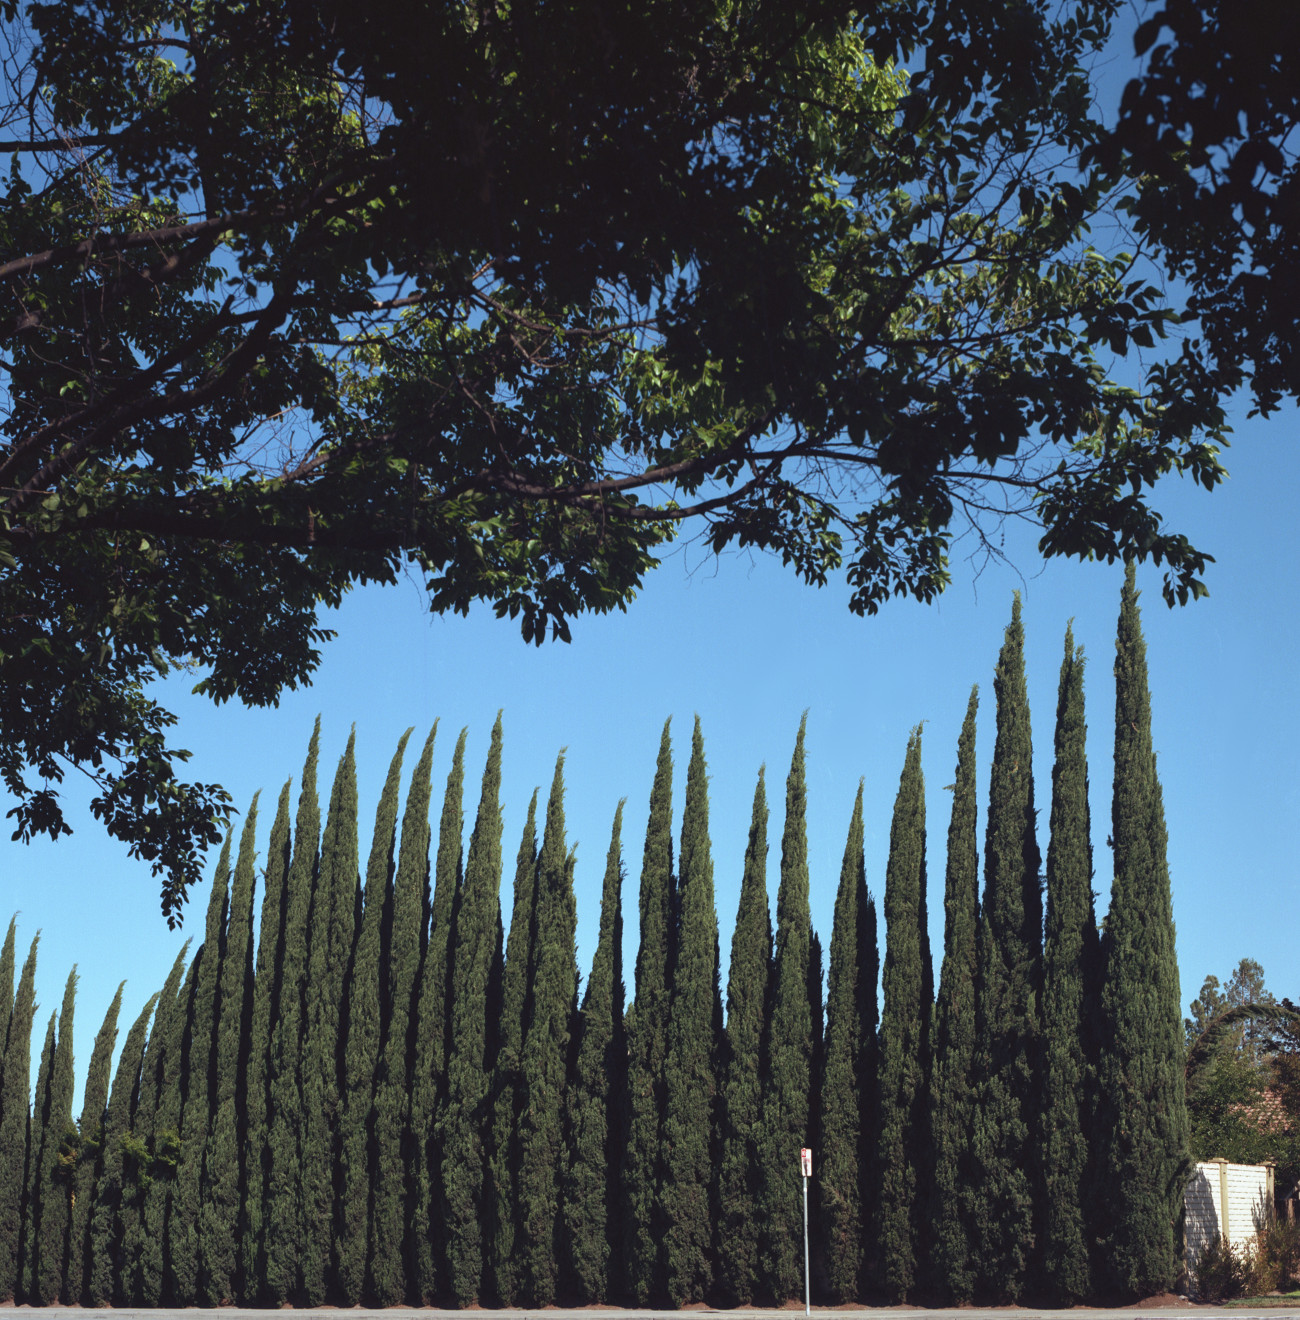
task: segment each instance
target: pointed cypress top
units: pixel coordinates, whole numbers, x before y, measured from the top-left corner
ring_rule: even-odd
[[[13,994],[16,957],[15,952],[16,930],[16,913],[11,919],[0,955],[0,1071],[1,1073],[14,997]]]

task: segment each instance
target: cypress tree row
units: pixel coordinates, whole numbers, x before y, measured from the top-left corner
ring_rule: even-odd
[[[74,1087],[73,1034],[77,972],[74,966],[66,982],[49,1079],[49,1091],[41,1142],[34,1160],[39,1191],[33,1207],[34,1254],[33,1295],[42,1305],[55,1305],[61,1300],[68,1243],[71,1187],[68,1180],[61,1176],[63,1152],[76,1147],[78,1133],[71,1118]]]
[[[813,1060],[813,1033],[808,994],[810,917],[806,827],[805,714],[801,720],[787,783],[768,1037],[766,1085],[763,1100],[762,1194],[764,1290],[779,1304],[803,1292],[802,1227],[802,1190],[798,1151],[808,1143]]]
[[[409,786],[403,817],[398,863],[394,884],[391,953],[388,966],[390,1013],[375,1082],[375,1165],[370,1250],[370,1293],[380,1305],[397,1305],[407,1300],[406,1209],[410,1193],[412,1141],[408,1126],[414,1008],[418,985],[427,899],[430,837],[428,813],[431,790],[432,753],[437,729],[436,722],[426,741]]]
[[[455,921],[450,1000],[446,1095],[441,1121],[442,1180],[449,1291],[459,1306],[476,1304],[481,1291],[484,1260],[480,1209],[485,1174],[483,1132],[487,1117],[489,1071],[495,1052],[496,1023],[489,1020],[491,983],[500,936],[501,839],[503,826],[499,799],[501,775],[502,725],[499,711],[492,732],[476,821],[469,845],[464,881]]]
[[[972,689],[959,740],[945,872],[945,941],[935,1019],[930,1118],[934,1174],[930,1194],[930,1258],[934,1288],[948,1301],[959,1304],[973,1300],[975,1285],[968,1226],[975,1212],[973,1199],[981,1195],[971,1176],[969,1148],[975,1101],[973,1070],[976,1034],[977,948],[979,908],[975,747],[978,687]]]
[[[661,1136],[668,1019],[674,960],[675,900],[672,846],[672,762],[669,720],[662,733],[650,803],[639,892],[640,937],[636,968],[634,1001],[628,1013],[628,1070],[629,1126],[622,1197],[624,1239],[622,1249],[628,1299],[641,1307],[663,1293],[660,1265],[661,1223],[659,1217],[659,1191],[662,1181]]]
[[[0,1086],[0,1302],[13,1301],[20,1288],[20,1265],[29,1115],[31,1036],[35,1012],[35,969],[40,936],[38,931],[32,942],[20,976],[6,1035],[5,1064]]]
[[[319,717],[311,737],[300,790],[292,855],[285,889],[284,932],[279,977],[278,1015],[272,1031],[269,1076],[269,1149],[265,1225],[265,1288],[270,1299],[279,1304],[292,1299],[299,1285],[302,1248],[302,1146],[304,1105],[301,1050],[307,966],[309,917],[319,861],[320,817],[316,783],[319,736]]]
[[[117,1024],[125,982],[118,987],[94,1042],[84,1090],[82,1114],[78,1126],[79,1147],[73,1176],[69,1234],[62,1294],[67,1304],[80,1304],[88,1286],[91,1264],[90,1211],[98,1194],[97,1183],[103,1169],[105,1124],[110,1078],[111,1058],[117,1035]]]
[[[531,797],[517,855],[512,900],[512,913],[504,968],[498,1052],[492,1079],[492,1128],[484,1199],[487,1208],[489,1271],[494,1299],[502,1305],[513,1306],[517,1298],[519,1273],[515,1250],[518,1222],[517,1174],[518,1168],[518,1121],[522,1104],[522,1048],[532,971],[529,963],[535,940],[536,908],[536,811],[538,794],[536,788]]]
[[[1067,626],[1058,695],[1049,844],[1046,867],[1046,908],[1042,1018],[1043,1045],[1042,1164],[1044,1171],[1042,1273],[1043,1289],[1061,1304],[1074,1304],[1091,1295],[1090,1251],[1095,1231],[1089,1198],[1090,1184],[1089,1152],[1096,1081],[1096,1025],[1098,1010],[1100,954],[1091,883],[1093,871],[1085,737],[1082,648],[1075,649],[1072,629]]]
[[[576,913],[572,888],[572,862],[565,844],[563,752],[557,760],[537,866],[535,972],[522,1049],[522,1076],[525,1095],[521,1117],[518,1192],[520,1211],[519,1249],[522,1293],[532,1307],[555,1304],[560,1289],[560,1180],[564,1157],[562,1119],[572,1016],[576,1007],[577,974],[575,952]]]
[[[921,733],[919,727],[910,735],[892,820],[884,900],[886,939],[880,1024],[879,1123],[878,1146],[880,1283],[892,1301],[904,1301],[915,1289],[923,1245],[920,1238],[927,1143],[925,1116],[929,1067],[929,1023],[932,1007],[926,992],[927,933],[924,927],[926,874],[924,781],[921,766]]]
[[[980,1190],[972,1204],[972,1245],[976,1276],[985,1291],[1003,1300],[1016,1302],[1027,1284],[1035,1225],[1033,1207],[1042,1190],[1033,1182],[1036,1165],[1036,1111],[1041,1097],[1038,1005],[1041,983],[1042,902],[1039,877],[1040,856],[1036,840],[1029,709],[1026,693],[1020,599],[1017,593],[995,672],[997,730],[990,784],[985,851],[985,885],[978,942],[976,1070],[978,1090],[972,1144],[972,1185]]]
[[[752,1303],[759,1288],[759,1255],[760,1135],[762,1114],[763,1045],[772,952],[772,929],[766,882],[768,812],[763,771],[761,767],[756,785],[737,916],[732,939],[728,982],[722,1098],[722,1143],[719,1179],[719,1277],[725,1295],[737,1306]]]
[[[148,1001],[128,1033],[115,1072],[104,1121],[103,1140],[103,1163],[89,1225],[89,1270],[86,1293],[89,1305],[96,1307],[125,1304],[127,1300],[122,1287],[124,1262],[123,1249],[123,1183],[127,1141],[130,1137],[140,1081],[148,1025],[160,997],[156,992]]]
[[[203,1157],[211,1124],[213,1067],[212,1058],[229,885],[231,836],[227,831],[214,877],[206,918],[204,941],[195,956],[194,995],[187,1035],[187,1055],[184,1070],[185,1090],[180,1129],[181,1136],[172,1206],[167,1224],[169,1284],[167,1293],[174,1301],[189,1300],[195,1296],[198,1266],[198,1224]]]
[[[716,1217],[716,1190],[713,1185],[717,1044],[714,1025],[720,1018],[718,971],[718,933],[708,821],[708,785],[700,721],[696,716],[688,768],[679,860],[678,913],[675,966],[668,1017],[662,1141],[672,1159],[665,1160],[662,1190],[665,1285],[674,1307],[703,1300],[712,1285],[712,1227]]]
[[[464,752],[468,730],[462,729],[456,744],[442,807],[427,944],[420,976],[410,1102],[410,1130],[413,1140],[413,1191],[406,1218],[414,1293],[420,1303],[431,1306],[444,1279],[445,1261],[441,1240],[446,1213],[441,1187],[442,1147],[435,1123],[445,1095],[452,957],[462,881]]]
[[[237,1239],[240,1193],[247,1164],[247,1145],[241,1146],[239,1116],[244,1094],[241,1078],[247,1075],[246,1043],[252,1000],[253,915],[255,878],[255,841],[258,795],[254,796],[245,819],[231,891],[218,990],[218,1005],[214,1028],[212,1118],[203,1160],[198,1236],[198,1295],[210,1306],[228,1304],[236,1297]]]
[[[269,842],[252,995],[246,1079],[244,1091],[246,1156],[240,1217],[242,1300],[253,1303],[265,1296],[265,1193],[269,1163],[270,1055],[273,1025],[278,1019],[290,850],[290,783],[286,782],[280,793]]]
[[[1162,797],[1152,740],[1150,700],[1133,562],[1126,567],[1116,646],[1116,708],[1112,826],[1115,877],[1103,939],[1104,979],[1101,997],[1099,1168],[1103,1196],[1098,1220],[1106,1228],[1100,1255],[1107,1289],[1126,1296],[1142,1296],[1172,1288],[1178,1263],[1184,1168],[1188,1153],[1179,988]]]
[[[372,1171],[374,1167],[373,1135],[375,1083],[383,1023],[383,981],[386,975],[385,924],[391,930],[394,854],[401,767],[412,728],[402,734],[390,765],[378,805],[367,866],[363,914],[349,979],[346,1044],[344,1062],[343,1123],[340,1159],[342,1186],[339,1217],[337,1278],[340,1297],[346,1305],[359,1305],[365,1292]]]
[[[10,1022],[14,1005],[14,979],[16,967],[16,915],[11,918],[0,953],[0,1077],[2,1077]]]
[[[334,1244],[336,1141],[341,1109],[340,1042],[346,974],[354,943],[358,888],[357,795],[355,765],[355,733],[353,729],[336,772],[320,852],[319,873],[310,908],[302,1049],[303,1130],[302,1135],[302,1294],[308,1305],[321,1305],[331,1293],[331,1260]]]
[[[863,1194],[864,1096],[873,1080],[865,1066],[875,1061],[868,1049],[870,1012],[867,1001],[875,999],[876,985],[868,949],[869,898],[865,876],[863,808],[863,787],[860,780],[850,823],[834,910],[827,995],[824,1063],[821,1096],[821,1134],[817,1146],[819,1168],[816,1184],[824,1246],[826,1282],[833,1304],[850,1303],[860,1296],[864,1240]]]
[[[585,1306],[609,1299],[609,1216],[616,1192],[627,1059],[623,1020],[622,931],[621,893],[623,877],[621,830],[624,801],[616,807],[603,884],[598,942],[578,1021],[576,1058],[567,1104],[570,1161],[562,1197],[565,1233],[569,1248],[568,1266],[577,1304]]]

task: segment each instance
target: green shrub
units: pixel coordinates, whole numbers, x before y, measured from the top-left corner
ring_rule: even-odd
[[[1237,1297],[1257,1297],[1300,1287],[1300,1223],[1280,1222],[1270,1226],[1253,1242],[1237,1248],[1220,1237],[1212,1240],[1202,1252],[1194,1271],[1197,1298],[1202,1301],[1219,1301]]]

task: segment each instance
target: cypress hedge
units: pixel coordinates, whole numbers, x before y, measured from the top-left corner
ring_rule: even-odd
[[[20,1270],[29,1115],[31,1038],[35,1012],[35,972],[40,932],[33,939],[21,973],[9,1017],[3,1077],[0,1081],[0,1303],[13,1300],[21,1288]]]

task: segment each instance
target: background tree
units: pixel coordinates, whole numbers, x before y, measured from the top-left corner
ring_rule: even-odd
[[[877,1175],[879,1179],[880,1282],[889,1298],[904,1302],[916,1286],[924,1245],[920,1235],[926,1159],[926,1095],[930,1072],[929,1031],[932,1004],[926,992],[925,964],[929,957],[923,898],[926,882],[924,783],[921,767],[921,736],[919,727],[910,735],[892,820],[884,904],[886,939],[879,1035],[879,1126],[877,1140]]]
[[[1183,1036],[1162,797],[1152,742],[1151,709],[1134,566],[1127,565],[1116,644],[1115,765],[1112,808],[1114,883],[1103,939],[1102,1036],[1099,1063],[1099,1167],[1106,1194],[1099,1213],[1106,1230],[1100,1254],[1108,1287],[1123,1295],[1144,1296],[1171,1288],[1175,1278],[1184,1180],[1188,1158],[1188,1133],[1184,1091]]]
[[[944,952],[936,1005],[930,1107],[934,1178],[929,1194],[930,1254],[934,1289],[956,1304],[972,1300],[975,1286],[969,1227],[973,1215],[971,1201],[980,1194],[971,1172],[969,1150],[975,1100],[974,1058],[976,1037],[977,947],[979,909],[975,741],[978,687],[971,692],[959,739],[946,855]]]
[[[721,1017],[718,976],[718,931],[713,884],[713,868],[708,823],[708,783],[700,721],[696,716],[688,768],[679,860],[676,954],[668,1018],[664,1081],[663,1146],[672,1157],[665,1161],[661,1195],[665,1228],[664,1255],[666,1292],[675,1307],[704,1300],[713,1283],[712,1247],[717,1195],[713,1166],[718,1043],[714,1034]]]
[[[1024,636],[1018,592],[995,670],[997,729],[990,783],[984,856],[985,882],[977,946],[978,967],[975,1066],[977,1085],[972,1144],[972,1185],[981,1189],[973,1201],[973,1261],[981,1288],[995,1296],[1015,1301],[1028,1283],[1034,1228],[1034,1205],[1042,1190],[1036,1183],[1034,1152],[1041,1092],[1041,1048],[1039,1007],[1042,979],[1042,904],[1032,772],[1032,745],[1024,666]]]
[[[800,723],[787,784],[766,1051],[767,1073],[763,1094],[762,1147],[763,1288],[780,1304],[802,1291],[803,1272],[798,1245],[802,1240],[802,1193],[798,1151],[808,1143],[814,1043],[808,993],[810,921],[806,823],[805,714]]]
[[[764,771],[761,767],[755,789],[751,824],[746,847],[739,905],[732,938],[728,981],[722,1104],[722,1139],[719,1200],[718,1265],[720,1283],[731,1300],[743,1306],[752,1302],[760,1285],[759,1241],[760,1153],[764,1046],[772,951],[772,927],[766,883],[767,832],[768,815]]]
[[[627,1057],[624,1018],[621,893],[624,874],[621,845],[623,801],[616,808],[602,889],[601,917],[597,945],[577,1027],[578,1040],[567,1108],[570,1155],[563,1196],[563,1213],[570,1254],[570,1268],[577,1301],[585,1305],[609,1300],[610,1294],[610,1229],[617,1208],[618,1174],[624,1139]]]
[[[760,22],[722,5],[626,8],[594,28],[583,10],[508,10],[469,28],[450,0],[428,6],[417,36],[401,1],[281,0],[235,11],[169,1],[103,17],[101,4],[19,0],[1,112],[12,125],[4,190],[8,420],[0,453],[7,565],[0,587],[0,770],[24,838],[68,829],[56,787],[68,761],[96,776],[96,817],[163,876],[163,911],[173,917],[230,810],[219,786],[185,782],[169,714],[144,691],[155,676],[194,663],[203,694],[264,705],[313,674],[326,634],[317,617],[351,585],[420,572],[438,612],[489,599],[532,639],[568,635],[572,615],[627,604],[678,528],[696,526],[714,551],[735,543],[774,551],[811,584],[843,571],[859,612],[903,591],[928,601],[949,581],[949,542],[972,517],[986,535],[1003,511],[1037,520],[1044,555],[1150,555],[1165,566],[1171,596],[1197,594],[1205,557],[1147,506],[1150,485],[1172,470],[1214,487],[1224,418],[1193,341],[1168,355],[1151,351],[1179,312],[1116,251],[1091,247],[1095,214],[1132,190],[1127,173],[1080,172],[1077,155],[1102,132],[1087,87],[1117,6],[1006,8],[762,5]],[[1106,367],[1134,347],[1145,352],[1114,389]]]

